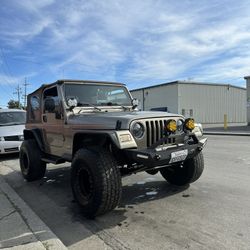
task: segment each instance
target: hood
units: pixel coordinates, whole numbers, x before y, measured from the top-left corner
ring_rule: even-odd
[[[10,136],[19,135],[23,135],[23,130],[25,129],[25,125],[24,124],[22,125],[14,125],[4,126],[0,126],[0,136]]]
[[[118,119],[121,123],[121,129],[129,129],[129,125],[132,121],[136,120],[153,118],[174,117],[183,117],[183,116],[176,114],[169,113],[156,111],[157,112],[147,111],[132,111],[128,112],[103,112],[83,113],[75,115],[70,115],[68,120],[68,124],[70,124],[85,125],[87,129],[90,125],[92,129],[115,129]]]

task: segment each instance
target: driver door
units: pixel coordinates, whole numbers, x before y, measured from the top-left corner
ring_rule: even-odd
[[[62,108],[60,100],[58,94],[57,86],[53,86],[44,90],[43,95],[43,112],[42,117],[43,129],[43,133],[46,149],[47,152],[53,155],[62,156],[62,150],[64,142],[63,130],[64,122]]]

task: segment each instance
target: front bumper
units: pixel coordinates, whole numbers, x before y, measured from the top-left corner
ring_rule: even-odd
[[[183,144],[179,143],[174,145],[164,146],[161,148],[149,148],[140,150],[136,149],[126,149],[125,151],[128,158],[128,159],[132,159],[133,162],[144,165],[146,167],[152,168],[157,167],[164,166],[173,165],[181,162],[171,162],[171,158],[172,158],[171,154],[180,151],[184,150],[186,151],[187,149],[187,155],[185,159],[186,160],[190,158],[192,158],[196,155],[203,149],[206,144],[207,140],[207,138],[203,138],[203,139],[198,140],[196,142]]]
[[[15,153],[19,152],[21,144],[22,144],[22,141],[1,141],[0,144],[0,155],[3,154]]]

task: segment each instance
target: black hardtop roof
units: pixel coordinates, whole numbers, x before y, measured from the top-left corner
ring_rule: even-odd
[[[66,83],[86,84],[91,83],[89,84],[94,83],[92,84],[96,83],[105,84],[116,85],[125,86],[125,84],[116,82],[105,81],[91,80],[81,80],[65,79],[61,79],[51,83],[47,84],[43,84],[37,89],[31,93],[28,95],[30,95],[37,92],[41,91],[46,88],[54,85]]]

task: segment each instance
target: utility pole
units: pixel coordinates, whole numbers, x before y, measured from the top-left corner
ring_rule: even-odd
[[[24,106],[23,104],[24,108],[25,110],[27,106],[27,86],[31,84],[29,84],[27,83],[27,79],[25,76],[25,81],[23,85],[24,85]]]
[[[16,92],[12,93],[15,94],[17,94],[18,98],[19,108],[20,110],[20,103],[21,105],[20,100],[20,96],[22,91],[21,90],[21,86],[20,88],[19,83],[17,89],[16,87]]]

